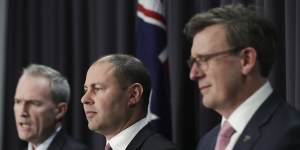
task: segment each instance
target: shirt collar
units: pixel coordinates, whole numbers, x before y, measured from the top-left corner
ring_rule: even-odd
[[[42,143],[37,146],[35,150],[47,150],[47,149],[56,135],[61,129],[62,128],[60,124],[56,129],[56,131]],[[27,150],[33,150],[32,145],[32,143],[28,143],[28,147]]]
[[[112,149],[115,150],[125,150],[127,146],[128,146],[131,141],[135,136],[143,127],[147,125],[148,121],[147,122],[146,118],[143,118],[131,126],[122,131],[115,136],[110,139],[110,140],[106,142],[109,143]]]
[[[259,88],[256,92],[249,97],[232,113],[228,119],[228,121],[236,131],[236,132],[241,133],[244,129],[249,121],[257,110],[272,92],[273,90],[269,81],[267,81],[264,85]],[[223,116],[222,121],[222,125],[225,120],[226,120]]]

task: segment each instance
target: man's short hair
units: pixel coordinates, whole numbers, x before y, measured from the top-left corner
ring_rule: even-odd
[[[257,53],[257,57],[260,74],[264,77],[268,76],[274,62],[277,48],[277,38],[276,33],[272,26],[270,22],[256,13],[255,7],[245,7],[239,3],[234,5],[227,5],[222,7],[214,8],[206,12],[195,14],[185,26],[184,31],[188,38],[193,38],[197,33],[201,31],[205,28],[212,25],[220,24],[224,25],[228,44],[234,48],[240,48],[251,47],[255,48]]]
[[[149,99],[151,88],[151,82],[149,73],[143,63],[138,59],[132,56],[124,54],[112,54],[103,57],[97,60],[94,64],[100,63],[107,62],[111,63],[115,67],[114,74],[119,83],[121,87],[125,88],[134,83],[140,83],[143,87],[144,91],[142,95],[142,99],[144,106],[144,108],[146,111],[149,103]]]
[[[50,95],[52,99],[55,103],[63,102],[68,103],[70,96],[70,86],[66,78],[62,76],[59,72],[52,68],[44,65],[35,64],[31,64],[23,70],[23,75],[28,75],[34,77],[42,77],[48,80],[49,81],[50,91]]]

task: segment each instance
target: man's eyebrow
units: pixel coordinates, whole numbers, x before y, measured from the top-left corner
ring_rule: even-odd
[[[104,84],[100,82],[96,82],[89,85],[89,86],[93,87],[98,86],[98,85],[103,86]],[[84,88],[88,88],[88,85],[84,85]]]
[[[26,99],[18,98],[14,98],[15,101],[23,101],[30,102],[35,101],[39,101],[41,100],[35,99]]]

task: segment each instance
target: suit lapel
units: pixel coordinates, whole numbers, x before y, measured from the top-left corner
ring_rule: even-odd
[[[277,96],[275,92],[273,92],[268,98],[260,107],[257,111],[253,116],[246,127],[241,135],[238,140],[235,146],[234,145],[234,150],[248,150],[252,149],[252,148],[257,140],[258,140],[261,134],[261,128],[268,123],[275,111],[280,105],[283,101]]]
[[[156,133],[150,129],[149,130],[149,125],[146,125],[145,127],[141,129],[138,133],[129,144],[126,149],[127,150],[136,150],[140,149],[145,141],[154,134]]]
[[[198,143],[197,150],[214,150],[216,144],[218,133],[220,129],[220,124],[218,125],[211,130],[201,138],[200,143]]]
[[[60,130],[56,135],[47,149],[48,150],[60,150],[64,144],[65,142],[65,138],[66,140],[65,134],[63,130]]]
[[[218,135],[221,125],[220,124],[216,127],[215,131],[214,129],[212,134],[213,136],[212,141],[211,139],[207,145],[208,146],[207,150],[214,150],[215,148],[215,147],[217,140]]]

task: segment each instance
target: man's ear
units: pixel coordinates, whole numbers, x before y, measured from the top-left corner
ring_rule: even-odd
[[[241,57],[241,70],[243,75],[247,75],[255,69],[257,62],[257,54],[256,49],[255,49],[251,47],[247,47],[243,49],[242,49],[240,53]]]
[[[142,97],[143,91],[143,86],[139,83],[135,83],[131,85],[128,90],[129,90],[129,97],[128,106],[131,107],[135,106],[136,104],[140,102]]]
[[[56,116],[56,120],[62,120],[65,115],[65,114],[67,111],[68,107],[67,103],[63,102],[59,102],[56,106],[56,111],[55,109]]]

